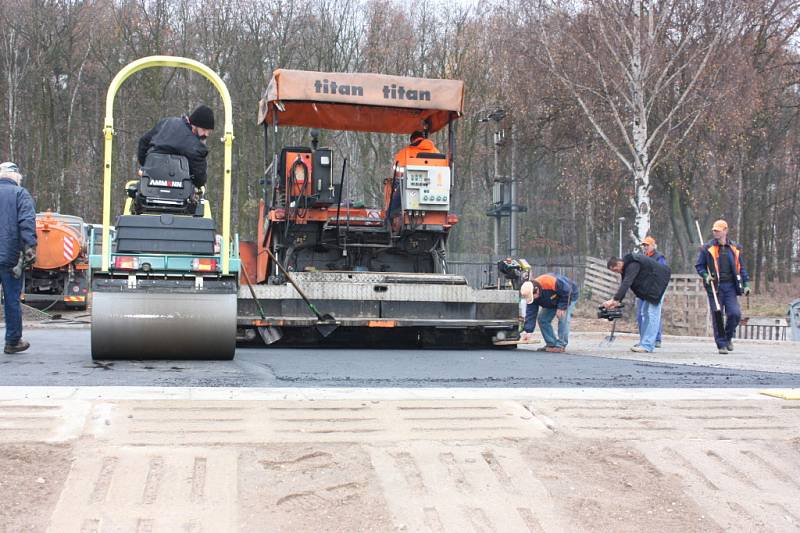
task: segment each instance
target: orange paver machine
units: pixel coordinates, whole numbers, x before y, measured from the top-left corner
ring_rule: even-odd
[[[354,73],[327,73],[276,69],[259,106],[258,122],[263,125],[266,164],[264,197],[260,202],[257,242],[240,244],[241,259],[251,280],[242,280],[238,302],[240,335],[255,339],[257,327],[265,341],[309,343],[322,340],[314,328],[317,320],[300,293],[305,293],[316,308],[334,315],[338,329],[324,343],[367,341],[381,336],[403,344],[447,346],[481,345],[518,338],[518,298],[515,291],[471,288],[463,276],[448,273],[447,239],[459,218],[451,212],[451,197],[455,175],[455,138],[452,125],[463,113],[464,82]],[[385,162],[382,205],[368,206],[354,201],[346,154],[320,145],[319,138],[332,138],[337,131],[409,134],[420,130],[425,136],[447,128],[447,152],[412,150]],[[310,128],[311,146],[282,146],[277,142],[279,127]]]

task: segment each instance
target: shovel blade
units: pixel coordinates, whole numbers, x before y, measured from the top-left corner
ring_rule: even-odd
[[[724,317],[721,310],[719,310],[714,312],[714,318],[718,334],[723,335],[725,331]]]
[[[283,333],[280,328],[271,326],[265,327],[257,327],[258,332],[264,343],[268,345],[275,343],[283,337]]]
[[[338,328],[338,324],[335,318],[331,315],[326,313],[320,316],[317,323],[316,328],[322,337],[325,338],[329,336]]]

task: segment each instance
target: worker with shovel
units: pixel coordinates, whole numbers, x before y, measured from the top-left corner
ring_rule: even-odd
[[[749,277],[742,261],[740,245],[728,239],[728,223],[721,219],[714,222],[712,227],[713,239],[702,245],[695,267],[698,273],[703,279],[709,295],[709,303],[713,319],[715,341],[720,354],[726,354],[734,349],[732,341],[741,318],[741,310],[737,296],[750,294]],[[723,325],[721,318],[722,314],[726,318]],[[721,315],[715,318],[715,314]]]

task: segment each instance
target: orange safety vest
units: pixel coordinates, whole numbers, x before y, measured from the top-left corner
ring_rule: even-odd
[[[557,280],[555,276],[545,274],[539,276],[533,279],[541,286],[542,290],[556,290],[556,284]]]
[[[393,163],[397,161],[398,167],[403,168],[407,166],[407,160],[415,157],[420,153],[440,153],[434,144],[430,139],[423,139],[416,143],[408,146],[398,151],[394,158]]]
[[[708,247],[709,253],[713,259],[717,279],[719,279],[719,264],[720,244],[715,244]],[[735,275],[739,278],[741,274],[740,257],[740,249],[729,241],[728,245],[733,252],[734,256]]]

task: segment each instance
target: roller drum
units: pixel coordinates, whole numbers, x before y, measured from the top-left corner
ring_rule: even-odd
[[[233,359],[235,350],[237,305],[236,294],[194,294],[118,292],[93,292],[92,308],[91,347],[92,359],[161,359],[228,360]]]

